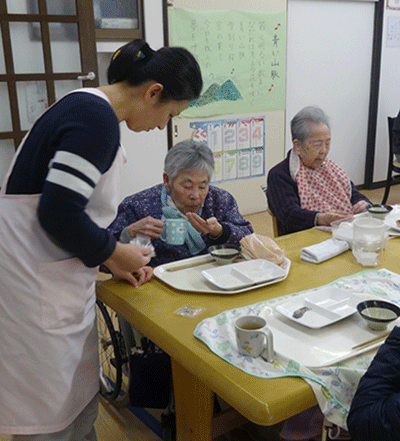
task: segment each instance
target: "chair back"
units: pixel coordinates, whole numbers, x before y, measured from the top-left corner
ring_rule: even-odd
[[[394,148],[393,145],[393,129],[394,123],[396,118],[390,117],[388,117],[388,121],[389,139],[389,163],[393,163]]]
[[[278,221],[276,217],[268,207],[267,210],[267,211],[270,215],[272,219],[273,234],[275,238],[279,236]]]
[[[278,221],[276,217],[268,207],[267,205],[267,213],[271,216],[272,220],[272,225],[274,238],[279,236],[279,232]],[[265,194],[266,197],[267,195],[267,185],[265,184],[260,186],[262,187],[261,188]]]
[[[394,181],[392,177],[393,171],[398,171],[393,169],[394,152],[393,139],[393,129],[394,123],[396,118],[392,117],[388,117],[389,152],[388,167],[387,172],[387,176],[384,195],[380,204],[385,205],[389,196],[390,188]]]

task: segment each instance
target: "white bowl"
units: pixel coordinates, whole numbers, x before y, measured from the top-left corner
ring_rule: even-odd
[[[362,302],[357,305],[357,309],[363,319],[364,318],[366,320],[369,327],[374,330],[383,330],[387,328],[387,324],[397,319],[400,315],[400,309],[397,305],[381,300],[367,300]]]
[[[239,245],[227,244],[221,244],[219,245],[215,245],[208,248],[208,251],[214,259],[215,259],[217,263],[222,264],[229,264],[233,262],[239,255],[241,251],[241,247]]]
[[[367,206],[367,210],[370,214],[373,217],[379,219],[384,220],[387,215],[393,208],[392,206],[379,204],[371,204]]]

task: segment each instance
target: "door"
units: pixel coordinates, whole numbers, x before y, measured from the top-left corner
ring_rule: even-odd
[[[0,124],[0,186],[14,153],[23,137],[40,114],[52,103],[71,90],[81,87],[98,87],[98,73],[92,0],[0,0]]]

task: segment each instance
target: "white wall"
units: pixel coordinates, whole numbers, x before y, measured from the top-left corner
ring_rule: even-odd
[[[382,46],[382,52],[380,82],[376,144],[373,181],[375,182],[385,180],[387,171],[388,161],[388,131],[387,116],[396,117],[400,107],[400,47],[388,47],[387,43],[388,25],[388,20],[390,16],[400,20],[400,10],[385,9],[384,14],[384,24]],[[396,5],[400,8],[398,1],[390,2]],[[399,38],[399,34],[400,28],[396,37]]]
[[[366,152],[372,49],[374,11],[375,3],[370,1],[304,0],[288,0],[287,82],[286,103],[286,150],[291,149],[290,120],[303,107],[309,105],[318,105],[330,116],[332,142],[329,157],[344,169],[356,185],[363,184]]]

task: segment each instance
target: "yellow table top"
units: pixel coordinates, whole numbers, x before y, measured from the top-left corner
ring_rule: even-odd
[[[260,425],[268,425],[275,424],[316,404],[316,398],[309,385],[300,378],[261,379],[248,374],[228,363],[210,351],[206,345],[192,335],[197,324],[207,317],[214,316],[226,310],[248,305],[272,298],[327,284],[341,277],[353,274],[367,269],[356,263],[350,250],[321,264],[311,264],[300,259],[300,248],[331,238],[331,234],[318,230],[312,229],[274,239],[292,262],[288,277],[281,282],[235,295],[218,295],[182,292],[168,286],[154,277],[150,282],[138,288],[133,287],[127,283],[113,279],[100,283],[97,288],[98,297],[153,341],[186,369],[196,376],[212,390],[248,419]],[[398,273],[398,239],[393,239],[388,241],[381,267]],[[207,308],[204,312],[194,319],[175,315],[174,311],[186,305]]]

